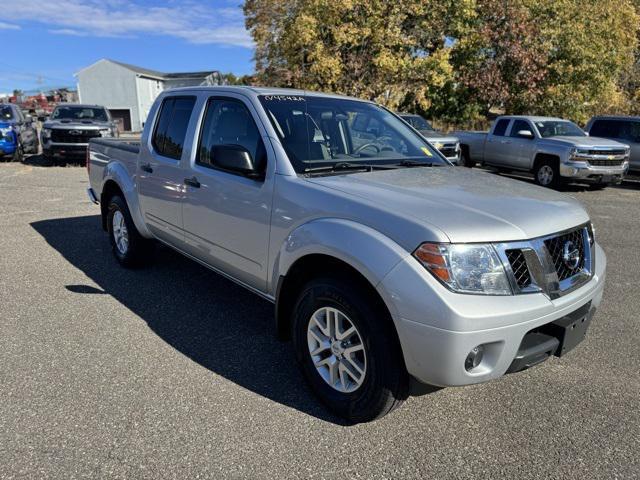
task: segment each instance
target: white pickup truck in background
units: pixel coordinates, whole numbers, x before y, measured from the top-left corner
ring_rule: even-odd
[[[506,171],[525,171],[533,173],[537,184],[547,187],[558,188],[571,179],[589,183],[595,188],[602,188],[610,184],[620,183],[628,170],[630,150],[627,145],[608,139],[589,137],[585,132],[572,122],[558,118],[526,116],[502,116],[497,118],[489,132],[455,132],[456,137],[460,138],[462,165],[471,166],[477,163],[494,167]]]

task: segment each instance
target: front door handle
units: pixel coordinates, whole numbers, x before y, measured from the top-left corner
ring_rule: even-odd
[[[200,183],[195,176],[190,178],[185,178],[184,181],[185,185],[187,185],[196,188],[200,188],[201,184]]]
[[[153,169],[150,164],[144,164],[140,166],[140,169],[144,171],[145,172],[149,173],[153,173]]]

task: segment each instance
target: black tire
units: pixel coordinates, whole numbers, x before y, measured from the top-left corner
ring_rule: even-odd
[[[468,148],[465,147],[461,147],[461,165],[468,168],[471,168],[475,166],[475,162],[471,160]]]
[[[559,171],[559,162],[556,160],[548,159],[544,159],[537,162],[533,173],[535,182],[539,185],[547,188],[558,189],[562,187],[564,183]]]
[[[107,228],[112,249],[114,255],[120,264],[127,268],[133,268],[142,266],[148,263],[152,256],[154,249],[154,244],[152,241],[142,237],[135,226],[125,200],[120,195],[116,195],[110,198],[107,208]],[[114,216],[121,215],[126,227],[127,243],[127,247],[123,248],[122,244],[119,246],[116,241],[116,235],[114,235]]]
[[[14,153],[11,160],[14,162],[22,162],[24,159],[24,152],[23,148],[21,144],[18,144]]]
[[[292,325],[293,330],[292,335],[297,360],[308,383],[314,392],[332,412],[354,423],[371,421],[386,415],[396,408],[407,398],[410,384],[399,343],[392,321],[383,305],[356,279],[352,281],[328,277],[313,280],[306,284],[299,295],[293,312]],[[364,378],[361,385],[354,391],[347,393],[336,390],[320,375],[313,362],[309,349],[307,337],[307,330],[313,313],[324,307],[335,308],[344,313],[356,328],[365,348],[366,366]]]

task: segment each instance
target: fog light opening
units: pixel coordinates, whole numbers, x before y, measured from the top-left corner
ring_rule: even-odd
[[[465,361],[465,367],[466,371],[470,372],[480,365],[482,361],[485,349],[483,345],[479,345],[471,350],[468,355]]]

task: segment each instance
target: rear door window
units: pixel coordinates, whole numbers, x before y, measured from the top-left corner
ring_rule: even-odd
[[[187,129],[195,103],[195,97],[169,97],[163,101],[153,137],[152,143],[155,149],[160,155],[178,160],[181,159]]]
[[[498,136],[505,136],[506,131],[510,121],[510,119],[502,119],[497,122],[497,123],[494,129],[493,134],[493,135]]]

